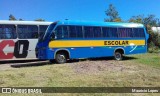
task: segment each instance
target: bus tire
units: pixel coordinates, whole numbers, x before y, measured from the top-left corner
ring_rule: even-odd
[[[62,64],[67,62],[67,55],[66,54],[62,52],[58,52],[56,55],[55,60],[58,64]]]
[[[123,56],[122,52],[118,51],[116,51],[114,55],[114,59],[119,61],[122,60],[123,60]]]

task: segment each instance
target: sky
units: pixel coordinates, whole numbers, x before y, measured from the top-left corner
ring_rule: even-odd
[[[122,19],[126,21],[127,20],[133,16],[144,14],[146,16],[150,14],[154,14],[157,18],[160,18],[160,0],[0,0],[0,20],[8,20],[10,14],[14,15],[17,19],[30,20],[28,21],[34,20],[40,18],[44,19],[44,20],[53,22],[59,20],[63,20],[67,19],[72,20],[76,20],[95,21],[104,21],[104,18],[106,18],[105,11],[108,9],[109,5],[109,4],[113,4],[116,8],[116,9],[119,13],[119,15]]]

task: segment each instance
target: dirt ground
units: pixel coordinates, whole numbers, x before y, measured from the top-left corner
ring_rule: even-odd
[[[9,70],[13,68],[9,65],[11,64],[0,64],[0,71],[4,70],[3,71],[5,70]]]
[[[104,71],[111,71],[109,72],[113,71],[120,72],[124,71],[128,72],[127,71],[131,73],[133,72],[133,73],[137,71],[143,70],[152,69],[152,67],[146,67],[146,65],[136,63],[129,60],[119,61],[114,60],[109,58],[110,59],[101,58],[103,59],[84,59],[76,61],[68,61],[70,62],[65,64],[68,65],[69,63],[69,66],[73,68],[75,72],[79,74],[82,73],[89,73],[87,74],[91,73],[91,74]],[[15,62],[13,63],[8,63],[8,60],[7,63],[4,63],[4,61],[2,65],[0,61],[0,71],[10,70],[11,69],[16,69],[10,66],[16,63]],[[29,66],[27,67],[33,67],[31,66],[33,65]],[[54,65],[58,65],[60,64],[56,64]],[[158,70],[160,69],[156,69],[154,70]],[[44,65],[46,66],[49,64]],[[41,65],[40,63],[39,65]]]
[[[91,73],[96,72],[94,73],[101,71],[107,70],[110,71],[114,70],[115,71],[133,70],[133,71],[138,69],[134,67],[137,67],[135,66],[129,66],[126,64],[124,63],[127,63],[123,61],[107,60],[102,60],[96,59],[98,60],[82,60],[82,61],[80,60],[79,62],[75,61],[77,62],[71,61],[70,63],[66,63],[68,64],[74,69],[76,73]],[[15,63],[6,63],[8,64],[3,63],[5,64],[0,64],[0,71],[8,70],[12,69],[14,69],[10,66]]]

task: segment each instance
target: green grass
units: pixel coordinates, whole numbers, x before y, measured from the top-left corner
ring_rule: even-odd
[[[148,53],[147,54],[137,55],[128,56],[127,60],[120,61],[110,60],[101,59],[103,60],[83,60],[83,61],[64,64],[50,64],[43,66],[28,67],[20,68],[8,68],[8,67],[4,70],[0,70],[0,86],[3,87],[159,87],[160,85],[160,74],[159,76],[160,70],[160,54]],[[106,96],[107,92],[106,94],[74,94],[66,93],[64,94],[54,94],[55,95],[62,96],[60,95],[69,96],[82,96]],[[122,95],[131,96],[135,96],[140,95],[138,96],[146,95],[151,96],[155,95],[159,96],[156,94],[124,94]],[[52,96],[53,94],[42,94],[37,96],[45,95],[46,96]],[[23,94],[12,94],[16,96],[18,95],[20,96]],[[108,94],[112,96],[118,95],[116,94]]]
[[[136,60],[132,60],[138,63],[144,64],[150,66],[158,68],[160,68],[160,53],[147,53],[147,54],[133,55],[131,56],[137,59]]]

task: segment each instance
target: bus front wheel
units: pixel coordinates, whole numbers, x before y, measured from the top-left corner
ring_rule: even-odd
[[[67,55],[66,54],[62,52],[59,52],[56,54],[55,61],[60,64],[68,62],[67,61]]]
[[[118,52],[115,52],[114,56],[115,60],[118,60],[119,61],[123,59],[123,55],[122,52],[116,51]]]

